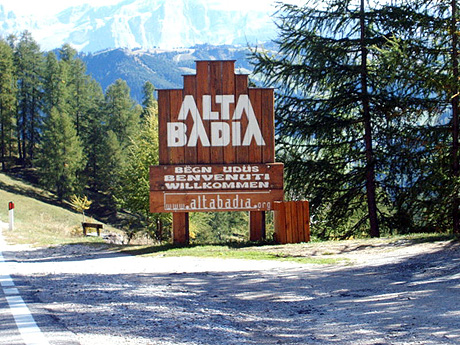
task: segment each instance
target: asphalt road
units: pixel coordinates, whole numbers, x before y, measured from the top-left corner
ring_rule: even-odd
[[[2,231],[8,231],[8,224],[0,221],[0,336],[0,345],[75,345],[79,344],[74,334],[68,331],[66,327],[44,309],[34,293],[30,284],[24,276],[18,276],[13,274],[12,265],[15,261],[13,256],[7,250],[5,254],[6,245],[3,238]]]
[[[442,241],[437,243],[351,246],[342,242],[338,254],[352,261],[331,265],[310,265],[273,261],[258,261],[160,257],[136,257],[112,252],[100,247],[77,245],[52,248],[22,248],[0,245],[4,258],[1,268],[2,282],[8,282],[8,273],[15,286],[2,286],[0,293],[0,345],[26,344],[21,327],[6,299],[12,295],[21,296],[47,344],[116,345],[213,345],[270,344],[354,345],[460,345],[460,246],[457,242]],[[319,247],[305,246],[313,254]],[[42,345],[37,335],[32,337],[37,345]],[[323,253],[332,254],[331,247]]]

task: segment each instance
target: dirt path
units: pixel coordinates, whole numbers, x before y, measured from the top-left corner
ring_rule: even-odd
[[[123,344],[319,344],[434,344],[460,344],[460,244],[446,241],[420,244],[406,242],[394,243],[347,241],[325,247],[318,244],[292,248],[299,255],[338,257],[348,259],[337,265],[310,265],[271,261],[253,261],[187,258],[135,257],[110,252],[103,248],[89,247],[79,245],[31,250],[23,247],[9,247],[3,256],[15,259],[13,278],[28,286],[44,309],[76,335],[79,342],[84,345]],[[279,251],[281,247],[259,250]]]

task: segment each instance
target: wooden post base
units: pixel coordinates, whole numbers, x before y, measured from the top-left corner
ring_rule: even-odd
[[[189,214],[180,212],[181,213],[173,213],[173,221],[172,225],[173,233],[173,243],[176,244],[185,245],[189,244]]]
[[[265,216],[265,212],[263,211],[252,211],[248,213],[250,217],[249,223],[250,239],[250,241],[261,241],[265,239],[266,237]]]
[[[275,202],[274,207],[274,215],[275,237],[276,242],[283,244],[290,243],[310,242],[310,226],[309,205],[308,201],[290,201],[288,202]]]

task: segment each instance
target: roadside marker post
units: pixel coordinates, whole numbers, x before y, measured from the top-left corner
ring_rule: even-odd
[[[9,230],[12,231],[14,230],[14,204],[13,202],[9,202],[8,206],[9,210]]]

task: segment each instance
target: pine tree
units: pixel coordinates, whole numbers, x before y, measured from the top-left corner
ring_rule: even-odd
[[[80,58],[78,58],[77,51],[67,44],[65,44],[60,50],[61,63],[67,66],[69,72],[69,76],[67,83],[71,97],[70,96],[69,103],[70,109],[69,113],[73,118],[78,135],[83,137],[87,135],[88,124],[90,120],[89,116],[94,113],[92,110],[99,105],[103,98],[102,88],[86,73],[86,66]]]
[[[13,51],[6,41],[0,39],[0,145],[2,170],[6,170],[6,160],[8,155],[11,157],[13,149],[13,141],[14,119],[16,104],[16,83],[14,71]]]
[[[66,81],[64,79],[63,81],[60,69],[59,62],[56,56],[53,52],[49,52],[46,56],[45,66],[44,81],[44,105],[43,109],[45,113],[49,114],[52,108],[57,106],[59,102],[62,102],[60,89],[61,91]]]
[[[119,207],[128,210],[137,216],[138,221],[144,225],[145,231],[150,238],[157,240],[161,240],[163,226],[169,222],[169,216],[165,214],[154,214],[150,213],[149,194],[150,189],[149,184],[149,169],[151,165],[157,165],[159,161],[158,132],[158,107],[153,95],[154,89],[152,84],[147,83],[144,85],[143,118],[139,133],[132,140],[127,157],[126,165],[122,171],[116,197]]]
[[[66,197],[79,190],[81,186],[78,175],[83,169],[85,164],[84,159],[82,145],[76,134],[73,122],[68,114],[59,111],[57,107],[51,109],[49,116],[45,121],[39,157],[37,161],[42,183],[46,186],[56,191],[57,197],[61,200]]]
[[[143,87],[143,92],[144,96],[142,104],[144,112],[156,107],[157,104],[154,96],[155,88],[153,84],[149,82],[146,82]]]
[[[408,1],[398,7],[387,7],[388,11],[398,13],[401,25],[397,33],[388,39],[389,44],[380,51],[381,61],[388,72],[387,76],[400,98],[405,98],[407,106],[400,108],[400,112],[405,114],[404,118],[411,121],[398,121],[399,135],[392,138],[387,161],[388,169],[383,182],[393,184],[391,193],[395,201],[396,213],[395,221],[400,223],[399,228],[405,227],[407,231],[447,231],[451,229],[458,232],[458,197],[459,193],[458,172],[458,94],[459,90],[458,57],[457,2],[453,1],[428,2],[420,1]],[[394,182],[400,180],[399,185]]]
[[[19,155],[23,165],[31,165],[35,157],[35,152],[40,139],[40,127],[42,123],[41,111],[43,106],[42,101],[43,96],[42,91],[43,72],[44,58],[39,46],[28,31],[25,30],[15,48],[15,65],[18,82],[18,105],[17,120]]]
[[[388,150],[386,137],[398,135],[397,126],[386,126],[405,105],[393,91],[393,87],[385,77],[390,72],[382,67],[378,49],[388,44],[388,38],[397,32],[398,12],[388,11],[385,6],[366,7],[364,2],[330,0],[318,7],[313,3],[300,7],[292,5],[281,5],[279,9],[279,53],[254,52],[255,72],[263,75],[266,83],[277,88],[276,99],[276,124],[278,139],[277,157],[285,163],[288,193],[292,198],[305,197],[310,199],[313,213],[317,221],[315,227],[323,237],[334,236],[344,237],[366,233],[373,237],[379,237],[382,224],[388,226],[388,220],[392,215],[392,200],[383,183],[388,167],[385,160]]]
[[[130,144],[132,139],[138,131],[139,127],[141,109],[137,106],[130,96],[130,90],[126,82],[120,79],[107,88],[105,96],[106,110],[106,115],[108,122],[108,128],[116,134],[122,148],[124,151]]]

